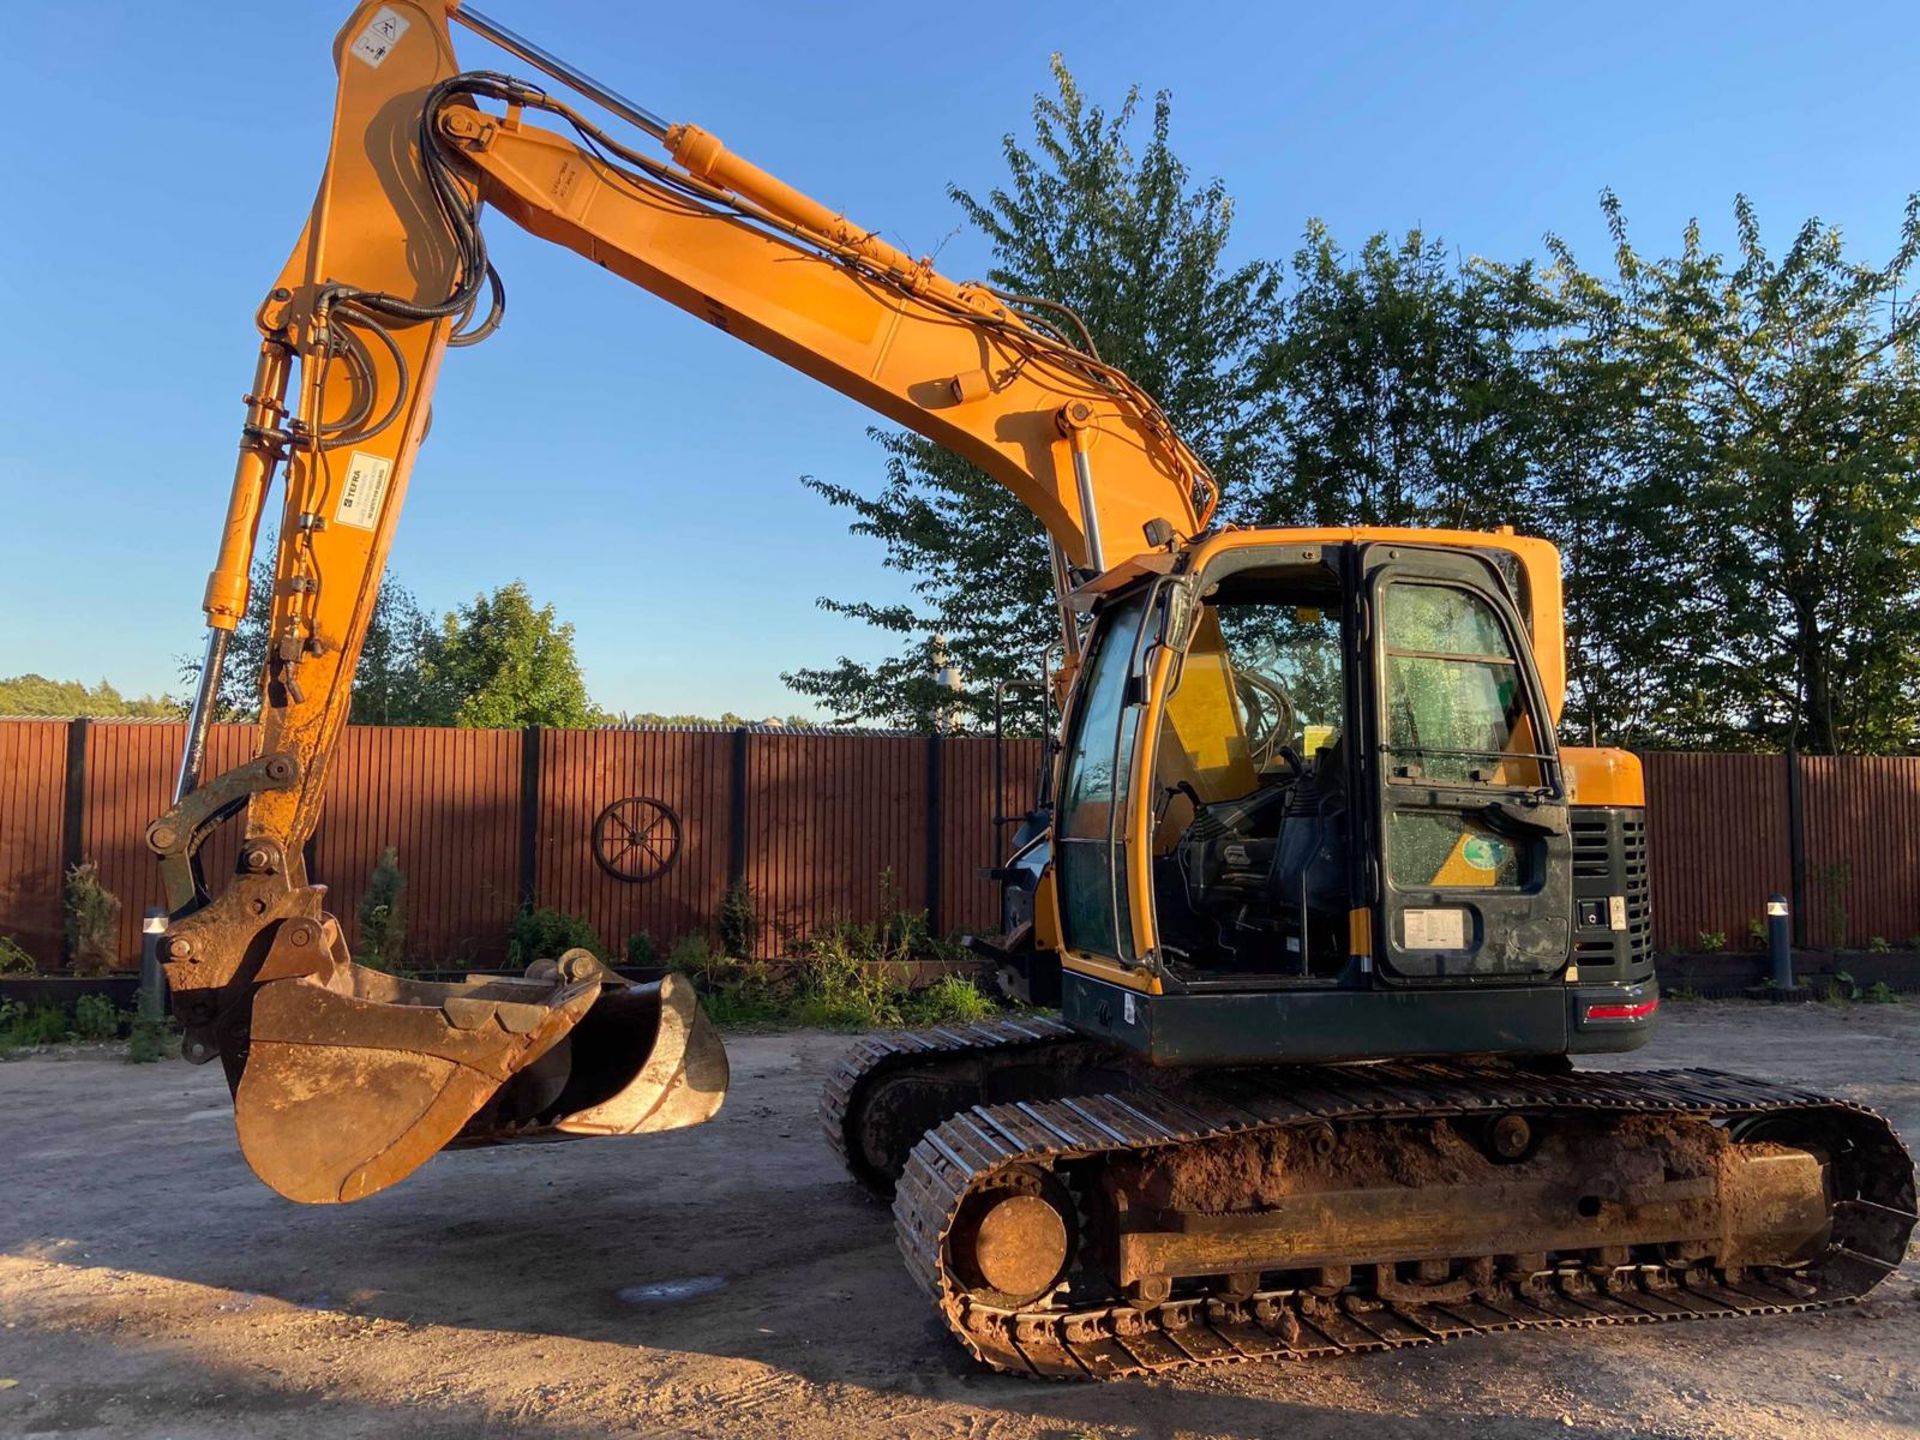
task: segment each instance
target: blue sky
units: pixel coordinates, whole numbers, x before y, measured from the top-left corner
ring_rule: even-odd
[[[482,8],[672,120],[696,121],[774,172],[964,275],[986,263],[943,189],[996,183],[1002,133],[1019,129],[1058,49],[1093,97],[1115,102],[1130,82],[1174,92],[1175,147],[1200,177],[1221,176],[1238,201],[1236,258],[1288,256],[1311,215],[1346,242],[1418,224],[1466,253],[1518,259],[1556,230],[1598,264],[1606,246],[1594,197],[1614,186],[1644,248],[1669,250],[1691,214],[1725,245],[1733,193],[1747,191],[1779,246],[1808,214],[1842,225],[1857,256],[1882,260],[1916,185],[1911,77],[1920,69],[1920,31],[1906,6],[1725,3],[1354,5],[662,5],[596,0],[483,0]],[[251,315],[303,218],[322,162],[333,80],[327,47],[349,6],[312,1],[208,8],[71,0],[19,38],[0,160],[9,195],[0,256],[0,675],[32,670],[143,691],[176,688],[176,656],[199,645],[198,599],[217,535],[253,349]],[[518,576],[574,623],[591,691],[604,705],[627,710],[782,713],[804,708],[777,680],[781,669],[885,653],[885,640],[815,608],[818,595],[892,598],[904,585],[798,477],[874,486],[882,472],[863,410],[494,216],[488,234],[511,299],[505,332],[448,360],[393,558],[396,573],[431,607]],[[494,68],[504,57],[457,29],[464,62]]]

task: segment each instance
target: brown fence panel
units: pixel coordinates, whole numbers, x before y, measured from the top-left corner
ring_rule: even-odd
[[[327,798],[312,844],[312,878],[329,886],[328,907],[346,926],[351,945],[358,946],[358,906],[382,849],[391,844],[405,881],[408,959],[415,965],[495,964],[503,960],[506,929],[518,902],[521,736],[517,731],[348,726],[328,775]]]
[[[1846,756],[1802,758],[1806,859],[1806,937],[1813,946],[1865,945],[1877,938],[1899,946],[1920,932],[1920,759]]]
[[[1763,916],[1768,895],[1790,892],[1791,870],[1786,763],[1780,755],[1656,753],[1645,754],[1656,946],[1663,949],[1695,950],[1701,934],[1721,934],[1729,948],[1742,948],[1748,941],[1748,921]]]
[[[121,900],[119,952],[122,967],[137,966],[140,949],[140,926],[145,909],[165,902],[157,863],[144,841],[145,826],[168,808],[185,732],[183,723],[93,723],[88,726],[85,766],[83,852],[99,866],[101,882]],[[215,725],[209,735],[205,774],[216,775],[250,757],[255,733],[251,725]],[[217,830],[200,853],[204,872],[216,886],[234,868],[242,825],[238,820]]]
[[[67,725],[65,721],[20,721],[0,726],[0,935],[11,936],[46,968],[58,959],[60,952]]]
[[[1023,815],[1031,808],[1034,770],[1039,758],[1039,740],[1019,739],[1006,742],[1002,791],[996,806],[993,790],[994,742],[988,737],[956,737],[943,742],[942,831],[942,924],[947,931],[993,932],[999,928],[999,886],[981,872],[1002,863],[1016,827],[993,825],[994,815]]]
[[[537,892],[540,903],[587,917],[618,959],[630,935],[646,931],[663,959],[677,937],[710,928],[727,884],[732,734],[724,731],[674,730],[543,731],[541,738],[539,838]],[[596,818],[607,805],[630,796],[656,799],[676,813],[681,829],[679,848],[670,868],[653,880],[627,881],[610,874],[595,861],[591,835]]]
[[[893,902],[905,909],[923,908],[927,901],[928,739],[918,737],[760,732],[750,738],[746,877],[761,920],[759,950],[764,957],[781,954],[795,941],[839,918],[874,920],[883,910],[883,877],[890,876]]]

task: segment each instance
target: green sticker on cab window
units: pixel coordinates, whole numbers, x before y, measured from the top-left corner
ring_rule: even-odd
[[[1488,836],[1467,836],[1462,847],[1462,857],[1466,864],[1476,869],[1490,871],[1498,869],[1506,854],[1506,849],[1503,843]]]

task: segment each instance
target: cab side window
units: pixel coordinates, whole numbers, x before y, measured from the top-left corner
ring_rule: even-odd
[[[1514,649],[1495,610],[1484,598],[1457,586],[1401,581],[1387,587],[1384,622],[1388,761],[1390,780],[1529,787],[1539,785],[1540,767],[1534,729]]]

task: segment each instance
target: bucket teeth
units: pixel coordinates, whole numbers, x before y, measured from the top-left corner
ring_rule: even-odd
[[[308,1204],[360,1199],[398,1182],[443,1147],[552,1137],[647,1133],[702,1123],[719,1110],[729,1081],[725,1052],[689,981],[674,973],[648,984],[629,984],[604,968],[570,981],[550,967],[535,980],[474,979],[455,985],[405,981],[352,964],[261,985],[253,998],[249,1042],[234,1101],[242,1151],[258,1176],[280,1194]]]

